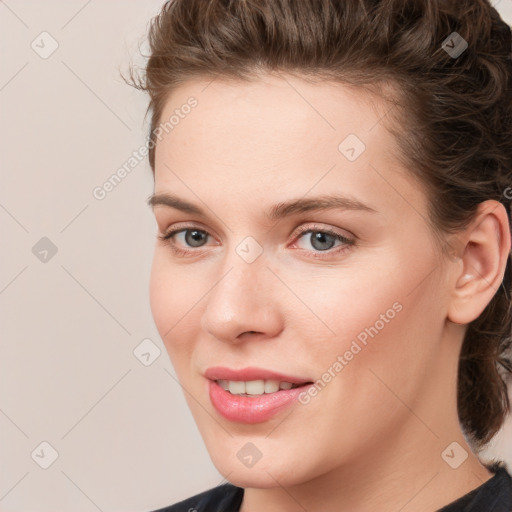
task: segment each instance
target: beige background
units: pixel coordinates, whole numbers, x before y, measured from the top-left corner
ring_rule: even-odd
[[[90,0],[56,1],[0,0],[0,85],[1,153],[0,222],[2,234],[0,277],[1,352],[0,363],[0,512],[31,511],[150,511],[219,484],[223,479],[213,466],[194,423],[152,319],[147,292],[156,225],[145,200],[153,191],[151,172],[145,158],[101,201],[93,196],[93,190],[107,181],[146,141],[147,124],[142,124],[148,98],[127,86],[118,75],[131,60],[144,64],[137,56],[139,42],[145,50],[144,37],[149,19],[158,12],[163,0]],[[512,422],[509,418],[506,430],[497,437],[488,454],[506,458],[512,469]],[[512,0],[495,1],[507,22],[512,23]]]

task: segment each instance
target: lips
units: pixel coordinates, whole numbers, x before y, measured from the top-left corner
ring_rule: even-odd
[[[204,373],[207,380],[207,390],[212,404],[219,414],[229,421],[249,424],[263,422],[273,417],[284,409],[297,403],[299,395],[313,382],[303,378],[254,367],[237,370],[221,367],[211,367]],[[218,384],[226,381],[235,382],[268,381],[292,383],[294,387],[290,389],[280,389],[274,392],[251,396],[231,393]]]
[[[206,370],[204,375],[207,379],[217,381],[217,380],[238,381],[272,380],[276,380],[280,382],[289,382],[293,384],[303,385],[312,382],[312,379],[298,377],[296,376],[284,374],[261,368],[253,367],[249,367],[238,370],[231,369],[224,367],[211,367]]]

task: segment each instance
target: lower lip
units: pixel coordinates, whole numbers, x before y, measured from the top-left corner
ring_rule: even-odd
[[[302,392],[306,391],[311,384],[287,390],[280,390],[274,393],[266,393],[262,395],[246,396],[234,395],[225,390],[214,381],[209,380],[209,394],[211,402],[220,415],[230,421],[234,422],[250,424],[262,422],[271,418],[284,409],[296,402],[298,397]]]

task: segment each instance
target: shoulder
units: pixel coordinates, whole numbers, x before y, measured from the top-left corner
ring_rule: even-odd
[[[228,483],[212,488],[201,493],[169,506],[152,512],[238,512],[242,501],[244,490],[231,484]]]

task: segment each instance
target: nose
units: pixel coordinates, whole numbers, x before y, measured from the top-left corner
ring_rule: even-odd
[[[276,337],[283,328],[283,318],[282,311],[279,306],[278,289],[279,281],[267,266],[266,261],[262,256],[250,264],[234,253],[234,257],[229,259],[218,281],[206,296],[207,304],[201,319],[202,328],[217,339],[229,342],[240,342],[246,339],[257,337],[266,339]]]

